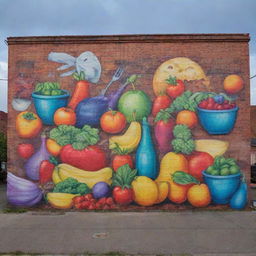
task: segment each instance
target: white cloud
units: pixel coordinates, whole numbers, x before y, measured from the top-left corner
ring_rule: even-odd
[[[5,62],[0,61],[0,79],[7,79],[8,69],[8,64]]]

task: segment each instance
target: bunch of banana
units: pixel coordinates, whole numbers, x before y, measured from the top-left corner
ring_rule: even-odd
[[[97,183],[102,181],[108,183],[110,186],[112,182],[112,176],[113,172],[111,168],[107,167],[94,172],[90,171],[86,171],[67,164],[62,163],[55,167],[52,177],[53,182],[56,184],[61,181],[63,181],[68,178],[71,177],[77,180],[82,183],[86,184],[91,188]]]
[[[115,136],[110,137],[109,142],[109,149],[113,149],[117,147],[120,147],[121,150],[125,150],[128,153],[130,153],[136,149],[141,139],[141,126],[139,122],[133,121],[132,121],[126,132],[123,135]]]
[[[49,202],[52,207],[59,209],[68,209],[72,208],[73,204],[73,198],[80,195],[75,194],[63,193],[59,193],[49,192],[51,193],[47,193],[46,198],[48,202]]]

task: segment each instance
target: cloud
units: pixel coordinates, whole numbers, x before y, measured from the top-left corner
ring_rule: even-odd
[[[0,61],[0,79],[7,79],[8,70],[8,66],[7,62],[4,62]]]

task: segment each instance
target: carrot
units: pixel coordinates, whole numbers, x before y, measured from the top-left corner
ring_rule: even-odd
[[[73,75],[73,76],[77,81],[76,86],[71,99],[68,105],[68,106],[74,110],[79,103],[80,102],[84,99],[90,97],[90,93],[89,88],[90,84],[89,82],[85,80],[85,76],[83,71],[81,71],[79,75],[76,71]]]

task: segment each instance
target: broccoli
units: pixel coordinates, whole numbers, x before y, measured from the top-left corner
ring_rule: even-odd
[[[192,137],[192,134],[190,129],[185,125],[176,125],[173,130],[173,134],[175,138],[176,139],[173,139],[171,143],[172,143],[173,150],[177,153],[189,154],[193,152],[195,149],[195,143]]]
[[[190,154],[195,150],[195,144],[193,139],[184,140],[182,139],[177,138],[177,139],[172,140],[172,144],[173,148],[176,153]]]
[[[78,194],[82,195],[87,194],[91,192],[90,188],[84,183],[81,183],[76,180],[76,179],[69,177],[71,178],[68,178],[63,181],[58,183],[54,188],[53,192],[62,193]]]
[[[175,138],[184,139],[182,140],[187,140],[191,138],[192,136],[191,130],[185,125],[176,125],[173,130],[173,134]]]

